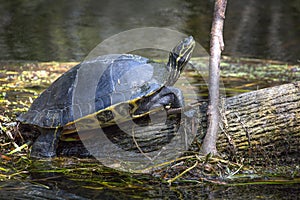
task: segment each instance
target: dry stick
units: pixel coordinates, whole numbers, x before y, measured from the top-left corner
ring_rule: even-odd
[[[207,154],[211,153],[212,154],[217,154],[216,144],[218,128],[219,128],[219,121],[220,121],[218,105],[219,105],[219,82],[220,70],[219,68],[221,53],[224,48],[223,35],[223,25],[224,23],[227,0],[215,0],[214,15],[211,32],[210,51],[210,58],[209,63],[210,67],[209,74],[209,93],[210,97],[208,111],[207,110],[208,120],[208,126],[207,133],[204,139],[202,147],[202,153]]]

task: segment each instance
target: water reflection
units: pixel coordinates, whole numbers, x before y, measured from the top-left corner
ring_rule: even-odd
[[[300,41],[299,35],[300,31],[299,21],[300,9],[300,4],[293,0],[287,2],[276,0],[277,1],[271,0],[261,1],[257,0],[245,1],[231,1],[228,6],[227,19],[225,27],[225,38],[227,38],[227,43],[226,52],[231,55],[239,55],[243,56],[282,60],[286,60],[294,62],[299,62],[299,58],[300,48],[297,47]]]
[[[34,180],[29,182],[9,181],[0,184],[1,189],[0,198],[3,199],[76,199],[80,200],[93,199],[296,199],[300,196],[299,188],[299,184],[283,184],[278,185],[270,184],[262,186],[253,184],[237,186],[227,186],[207,184],[190,185],[182,186],[179,185],[170,187],[165,184],[153,184],[154,180],[149,179],[152,185],[139,186],[133,185],[130,187],[124,188],[116,186],[112,187],[106,187],[105,184],[99,184],[99,180],[93,183],[81,182],[75,182],[65,177],[60,177],[55,180],[40,181]]]
[[[68,1],[64,0],[44,1],[10,1],[0,0],[0,60],[7,60],[69,61],[73,60],[80,61],[100,42],[116,33],[134,28],[154,26],[171,28],[193,36],[208,50],[210,28],[213,5],[213,1],[183,0],[155,0],[151,1],[141,0],[124,1],[120,0],[109,1],[97,0],[88,1],[80,0]],[[233,56],[245,56],[261,58],[268,58],[298,62],[300,51],[299,45],[300,40],[298,36],[300,32],[299,20],[300,6],[296,0],[286,2],[270,0],[265,1],[253,0],[249,1],[233,0],[228,2],[228,7],[225,28],[225,35],[226,47],[225,54]]]

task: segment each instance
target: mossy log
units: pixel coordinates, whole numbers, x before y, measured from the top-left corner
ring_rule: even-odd
[[[241,160],[241,158],[245,159],[250,162],[255,161],[255,163],[268,164],[272,163],[291,164],[299,164],[300,158],[299,154],[300,150],[300,81],[292,83],[259,90],[239,95],[224,99],[220,111],[222,120],[217,146],[220,153],[228,155],[232,159],[236,159]]]

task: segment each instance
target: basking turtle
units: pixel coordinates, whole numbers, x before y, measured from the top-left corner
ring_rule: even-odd
[[[32,157],[51,157],[56,156],[56,148],[61,135],[67,134],[68,130],[72,130],[77,123],[85,124],[87,129],[106,127],[130,119],[138,118],[148,114],[154,109],[163,107],[166,108],[177,108],[182,107],[184,103],[181,91],[173,86],[189,60],[193,51],[195,44],[193,36],[184,39],[177,45],[173,49],[170,53],[167,65],[154,62],[146,58],[140,56],[128,54],[114,54],[102,56],[92,60],[84,62],[74,67],[65,73],[60,77],[33,102],[28,112],[21,115],[17,118],[22,124],[26,124],[33,128],[37,128],[40,133],[32,147],[31,154]]]

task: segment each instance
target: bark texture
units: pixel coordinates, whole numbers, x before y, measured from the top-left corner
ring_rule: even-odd
[[[254,166],[276,164],[276,166],[281,165],[299,165],[300,161],[300,81],[292,83],[259,90],[227,98],[221,100],[220,110],[221,116],[220,127],[218,135],[217,146],[218,152],[229,159],[240,163],[243,162]],[[173,117],[166,123],[148,123],[148,120],[142,120],[136,123],[140,125],[134,128],[129,124],[127,128],[124,124],[122,130],[117,127],[110,127],[104,130],[108,138],[114,143],[126,151],[131,151],[137,153],[147,153],[155,151],[159,151],[171,142],[176,135],[179,127],[184,127],[184,131],[178,133],[193,134],[197,133],[195,141],[190,149],[195,150],[199,150],[207,130],[207,103],[201,103],[199,111],[195,117],[190,120],[181,119],[178,124],[178,119],[172,112]],[[68,142],[66,142],[58,148],[58,155],[86,155],[89,153],[79,149],[79,145]],[[99,134],[92,132],[87,134],[95,138]],[[174,150],[168,152],[172,154]]]
[[[300,137],[300,81],[295,83],[287,84],[246,93],[226,99],[223,103],[221,113],[222,124],[221,125],[222,129],[220,132],[217,146],[220,152],[225,153],[232,158],[245,158],[249,161],[255,160],[258,163],[282,162],[287,163],[299,163]]]

